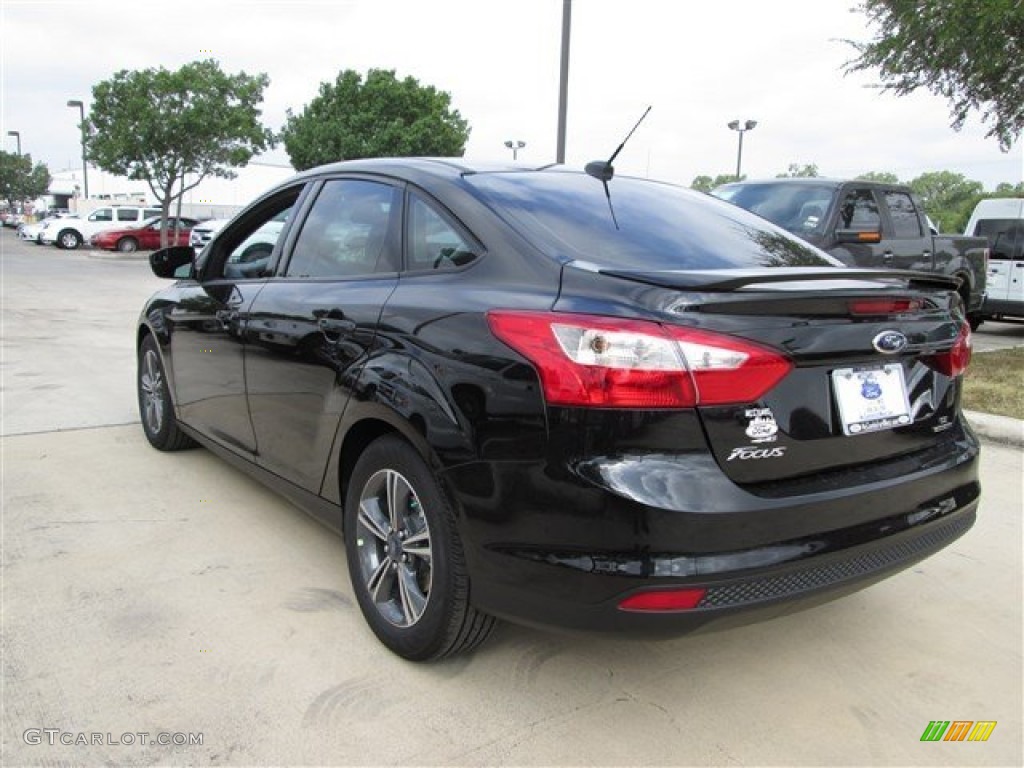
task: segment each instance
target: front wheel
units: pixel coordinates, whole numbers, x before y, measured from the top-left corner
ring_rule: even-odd
[[[82,238],[76,230],[67,229],[60,232],[56,240],[58,247],[62,249],[73,250],[78,248],[82,242]]]
[[[152,336],[146,336],[140,347],[138,355],[137,386],[139,408],[143,429],[148,441],[156,448],[163,451],[177,451],[194,446],[195,442],[179,428],[176,419],[165,372],[157,346]]]
[[[138,241],[133,237],[124,237],[117,242],[117,249],[119,252],[130,253],[138,250]]]
[[[370,444],[357,462],[350,480],[345,504],[344,533],[350,579],[364,618],[380,641],[396,654],[412,661],[435,660],[474,648],[489,636],[496,620],[469,604],[469,584],[462,547],[451,505],[423,459],[406,442],[396,436],[385,436]]]

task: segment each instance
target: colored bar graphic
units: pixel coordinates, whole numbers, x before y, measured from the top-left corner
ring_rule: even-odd
[[[968,737],[968,741],[987,741],[998,721],[978,721]]]
[[[923,742],[950,741],[987,741],[997,725],[997,721],[934,721],[930,721],[919,741]]]
[[[930,721],[919,741],[939,741],[950,724],[950,721]]]
[[[971,728],[974,724],[973,721],[953,721],[943,740],[946,741],[962,741],[966,739]]]

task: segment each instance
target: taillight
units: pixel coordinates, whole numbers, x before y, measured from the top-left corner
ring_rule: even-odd
[[[620,601],[618,608],[625,611],[642,612],[656,612],[690,610],[696,607],[707,593],[705,588],[679,588],[677,589],[664,589],[652,590],[635,593]]]
[[[540,375],[546,401],[555,405],[631,408],[673,408],[755,402],[776,384],[792,369],[792,363],[779,353],[744,340],[713,333],[643,321],[574,314],[496,310],[487,314],[492,333],[532,362]]]
[[[965,372],[969,365],[972,353],[972,334],[968,323],[963,323],[957,337],[951,349],[946,352],[926,358],[924,362],[936,371],[950,377],[960,376]]]

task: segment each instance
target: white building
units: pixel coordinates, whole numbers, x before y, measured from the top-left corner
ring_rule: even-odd
[[[238,175],[233,180],[207,176],[199,185],[184,194],[181,214],[201,219],[227,217],[232,215],[266,190],[295,173],[291,166],[255,161],[233,171]],[[85,199],[82,167],[51,171],[52,179],[45,207],[67,208],[84,215],[98,207],[115,203],[131,203],[156,205],[157,201],[146,182],[111,174],[89,165],[88,170],[89,199]]]

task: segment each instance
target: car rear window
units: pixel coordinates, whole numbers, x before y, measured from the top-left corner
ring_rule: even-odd
[[[557,172],[478,173],[465,178],[478,192],[483,201],[544,252],[558,259],[579,259],[607,267],[671,270],[812,266],[840,266],[839,262],[756,216],[704,194],[663,183],[616,176],[605,186],[599,179],[581,174]]]

